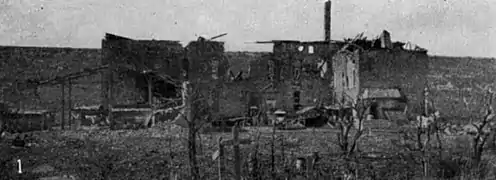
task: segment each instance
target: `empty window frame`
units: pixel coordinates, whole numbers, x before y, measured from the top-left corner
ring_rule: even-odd
[[[355,68],[353,71],[353,87],[356,87],[357,81],[357,72]]]
[[[314,47],[310,45],[309,47],[308,45],[308,52],[309,54],[313,54],[314,52]]]
[[[298,51],[303,52],[304,48],[304,46],[299,46],[298,49]]]
[[[345,74],[346,73],[342,72],[342,85],[344,89],[346,87]]]

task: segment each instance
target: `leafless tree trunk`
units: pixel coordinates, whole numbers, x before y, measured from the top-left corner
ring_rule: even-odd
[[[488,96],[488,100],[485,105],[486,106],[485,113],[480,122],[472,123],[472,124],[476,129],[476,133],[472,140],[472,155],[473,165],[477,165],[480,163],[482,155],[484,151],[484,148],[487,142],[490,139],[491,135],[495,132],[492,132],[494,128],[493,125],[494,118],[496,115],[493,108],[493,103],[494,93],[490,91],[487,92]],[[466,108],[470,110],[468,102],[464,99],[466,107]]]
[[[341,151],[344,155],[349,156],[355,153],[357,149],[358,144],[358,140],[362,137],[364,130],[363,126],[363,122],[367,116],[366,111],[370,106],[370,103],[360,99],[358,99],[355,104],[354,103],[350,109],[346,109],[343,107],[338,111],[340,111],[334,120],[337,126],[339,131],[337,134],[338,141],[338,145]],[[354,133],[352,128],[355,127]]]
[[[188,144],[187,143],[188,148],[189,162],[189,168],[190,174],[193,180],[200,180],[199,173],[197,158],[196,159],[197,153],[196,140],[197,134],[197,130],[196,122],[197,118],[195,116],[196,110],[195,93],[194,95],[195,89],[194,85],[193,87],[189,82],[183,82],[185,83],[183,87],[185,88],[184,90],[186,101],[185,107],[186,109],[186,119],[188,126],[188,140],[187,138]]]

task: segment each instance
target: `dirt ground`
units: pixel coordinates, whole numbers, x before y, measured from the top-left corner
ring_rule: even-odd
[[[178,176],[178,179],[186,179],[188,170],[186,142],[186,129],[165,123],[161,123],[151,129],[125,130],[91,129],[74,131],[66,130],[60,130],[30,133],[26,139],[29,147],[20,149],[12,148],[10,143],[15,136],[7,135],[1,142],[1,177],[9,179],[33,179],[45,177],[60,176],[77,179],[102,179],[106,177],[110,179],[167,179],[171,176]],[[295,158],[306,156],[314,152],[319,152],[321,159],[317,170],[328,177],[340,177],[350,163],[338,158],[339,152],[336,142],[336,130],[328,128],[313,129],[277,131],[275,144],[276,170],[281,178],[293,166]],[[417,175],[422,171],[415,157],[407,157],[404,148],[392,145],[400,141],[400,135],[392,131],[368,131],[361,140],[359,148],[363,157],[358,161],[354,162],[354,169],[361,169],[357,172],[361,176],[369,178],[373,176],[389,179],[409,179]],[[218,137],[231,139],[231,133],[211,132],[201,134],[200,146],[198,147],[200,168],[203,179],[218,179],[217,174],[216,161],[212,160],[212,154],[216,151]],[[271,127],[265,127],[255,128],[249,127],[239,134],[241,139],[248,138],[255,139],[260,134],[260,169],[259,176],[270,177],[271,143]],[[248,157],[249,152],[254,152],[254,145],[242,145],[242,157]],[[232,149],[227,147],[228,171],[227,178],[232,168]],[[18,175],[17,159],[21,159],[23,173]],[[247,174],[248,168],[243,165],[243,171]],[[244,158],[242,163],[247,165],[248,159]],[[456,147],[461,150],[467,147]]]

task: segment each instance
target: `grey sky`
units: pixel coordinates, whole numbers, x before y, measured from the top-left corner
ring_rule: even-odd
[[[225,32],[230,33],[220,40],[225,41],[227,50],[244,50],[249,51],[270,50],[270,46],[245,43],[260,40],[283,39],[312,40],[323,40],[323,0],[138,0],[0,0],[1,25],[0,30],[0,45],[10,45],[91,47],[98,48],[105,31],[138,39],[151,39],[188,41],[196,39],[197,35],[213,36]],[[410,41],[428,49],[430,53],[454,56],[485,56],[496,57],[496,21],[492,21],[490,17],[496,17],[496,0],[333,0],[332,38],[339,40],[363,32],[370,37],[377,36],[384,28],[391,33],[393,41]]]

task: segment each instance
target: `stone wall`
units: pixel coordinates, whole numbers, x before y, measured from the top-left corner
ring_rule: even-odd
[[[360,55],[358,50],[352,52],[345,50],[338,52],[333,58],[332,63],[333,81],[334,97],[333,102],[337,105],[352,105],[348,103],[355,103],[359,94],[360,88],[360,84],[361,80],[359,76],[359,60]]]
[[[337,49],[337,45],[326,42],[310,42],[288,41],[278,41],[274,43],[273,56],[269,62],[272,61],[272,68],[273,70],[274,78],[268,81],[273,83],[272,89],[270,89],[271,93],[266,93],[267,96],[276,100],[276,108],[281,108],[291,110],[297,103],[294,102],[295,93],[299,93],[299,105],[304,106],[312,106],[321,103],[325,104],[328,103],[331,92],[332,75],[331,58]]]
[[[104,58],[102,58],[102,64],[108,64],[113,63],[112,78],[113,94],[114,104],[127,104],[144,103],[148,102],[148,82],[142,82],[147,80],[149,76],[142,74],[143,71],[154,70],[155,74],[163,73],[177,79],[180,73],[180,61],[184,58],[182,45],[175,41],[136,40],[109,34],[108,33],[102,43],[102,50],[104,54]],[[107,82],[110,75],[110,69],[105,73],[105,77],[102,81],[102,86],[107,90]],[[163,92],[165,89],[158,89],[154,87],[153,91]],[[104,90],[102,99],[105,99]]]

